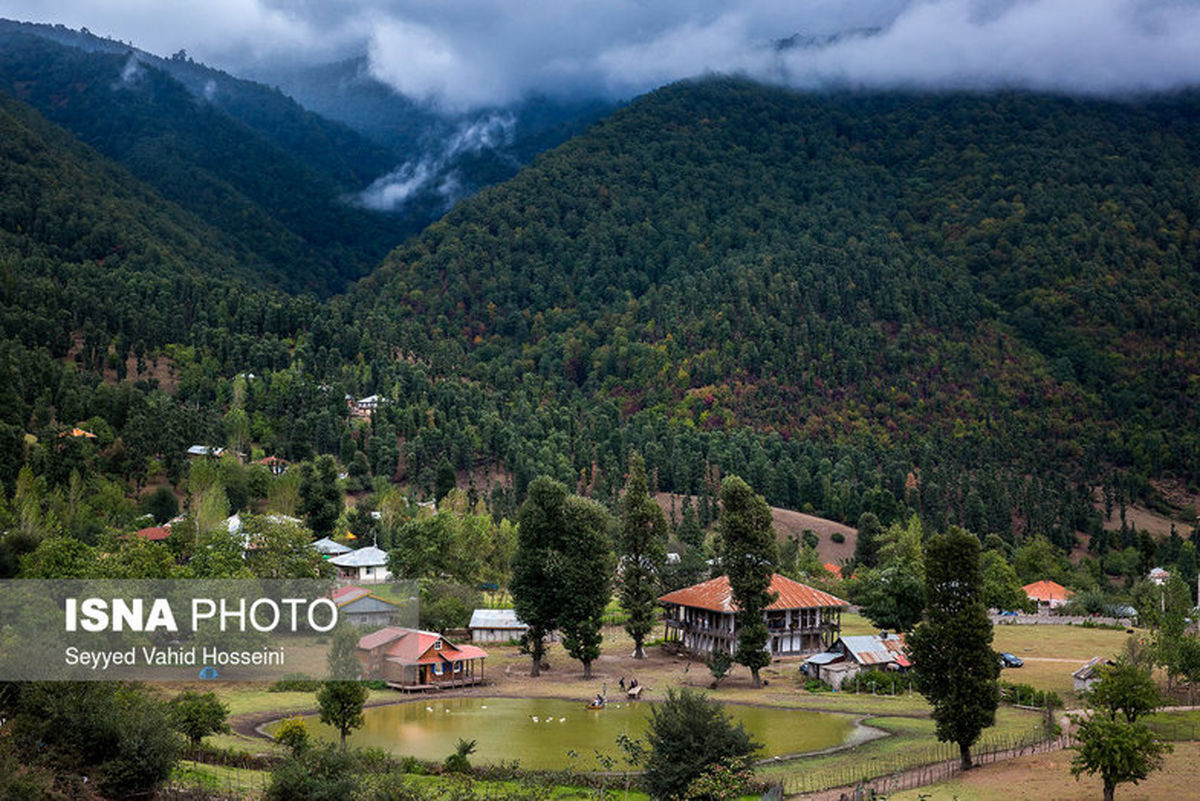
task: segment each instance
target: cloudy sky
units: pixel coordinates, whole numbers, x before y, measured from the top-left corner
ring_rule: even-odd
[[[365,53],[373,75],[404,92],[457,110],[507,102],[532,91],[628,97],[670,81],[708,72],[736,72],[795,86],[970,87],[1012,86],[1091,93],[1124,93],[1200,84],[1200,0],[619,0],[344,0],[0,0],[0,16],[83,27],[165,56],[182,48],[199,60],[234,71],[286,61],[322,62]],[[775,43],[796,34],[802,46],[780,49]]]

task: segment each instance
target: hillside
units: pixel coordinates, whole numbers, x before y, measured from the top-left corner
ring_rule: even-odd
[[[1013,528],[1027,527],[1047,491],[1062,505],[1036,527],[1084,527],[1091,503],[1053,478],[1118,485],[1119,492],[1135,496],[1150,476],[1170,471],[1194,482],[1200,475],[1196,411],[1200,327],[1197,323],[1200,103],[1194,94],[1118,103],[1031,95],[805,95],[729,79],[676,85],[651,94],[549,154],[502,186],[486,190],[397,252],[352,295],[358,316],[392,320],[413,348],[502,392],[518,388],[563,402],[614,405],[624,420],[677,440],[681,432],[754,432],[839,449],[832,460],[851,454],[848,477],[874,461],[895,500],[936,486],[938,512],[983,528],[1006,528],[996,506],[1011,510]],[[757,486],[780,483],[774,502],[800,508],[802,472],[770,460]],[[829,510],[827,486],[815,507]]]
[[[167,198],[221,231],[240,250],[239,259],[271,285],[326,294],[367,271],[384,253],[416,229],[414,222],[356,207],[345,199],[392,164],[392,156],[345,129],[320,120],[279,95],[270,103],[241,83],[228,79],[218,84],[213,72],[187,62],[167,64],[199,86],[190,89],[158,65],[164,63],[133,53],[96,52],[67,46],[5,26],[0,29],[0,86],[108,157],[120,163]]]

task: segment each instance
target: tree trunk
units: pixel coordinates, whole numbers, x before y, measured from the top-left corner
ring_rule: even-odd
[[[347,732],[344,728],[339,731],[340,735],[340,749],[344,752],[346,749],[346,744]]]
[[[961,766],[963,771],[969,770],[973,767],[969,745],[963,743],[959,743],[961,760]]]
[[[1115,791],[1115,783],[1105,780],[1103,788],[1103,797],[1104,801],[1114,801]]]
[[[541,664],[544,654],[544,645],[539,637],[538,640],[532,645],[529,648],[531,659],[531,668],[530,677],[539,677]]]
[[[762,686],[758,668],[751,668],[753,686],[756,688],[760,688]]]
[[[643,638],[637,638],[635,641],[635,649],[633,654],[633,658],[638,659],[645,659],[645,653],[643,643]]]
[[[592,678],[591,667],[591,661],[589,660],[587,661],[582,661],[584,672],[583,676],[584,680],[589,680]]]

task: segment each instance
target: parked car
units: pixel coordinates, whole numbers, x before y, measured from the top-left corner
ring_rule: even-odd
[[[999,653],[1000,663],[1002,668],[1018,668],[1023,666],[1023,661],[1018,657],[1010,653]]]

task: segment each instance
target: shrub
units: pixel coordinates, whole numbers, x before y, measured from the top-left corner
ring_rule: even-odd
[[[302,674],[287,674],[275,682],[268,688],[268,692],[315,692],[321,688],[321,682]]]
[[[1061,697],[1052,691],[1039,690],[1028,684],[1018,684],[1003,681],[999,682],[1001,700],[1010,703],[1028,706],[1057,708],[1061,708],[1063,704]]]
[[[872,670],[866,670],[843,682],[841,689],[845,692],[896,695],[910,690],[911,680],[907,675],[894,671]]]
[[[306,748],[309,742],[309,735],[306,724],[300,717],[289,717],[284,719],[274,736],[274,741],[290,750],[294,756]]]
[[[830,539],[835,543],[841,544],[845,542],[845,536],[840,532],[835,532],[830,535]]]

